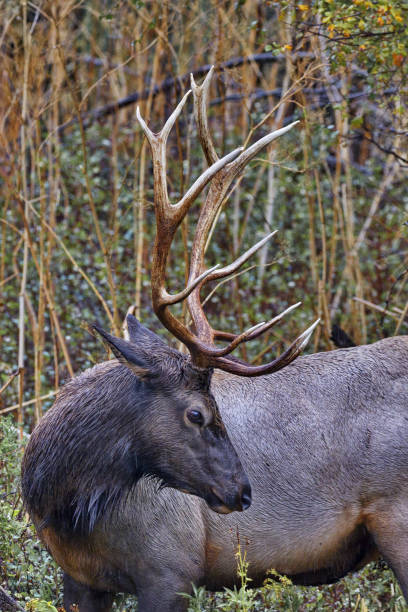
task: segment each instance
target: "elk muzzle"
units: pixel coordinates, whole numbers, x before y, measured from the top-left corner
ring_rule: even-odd
[[[210,508],[214,511],[221,514],[227,514],[236,511],[242,511],[247,510],[250,506],[252,501],[251,488],[248,480],[239,485],[235,491],[236,492],[231,492],[223,493],[215,487],[211,487],[209,493],[206,498],[206,501]]]

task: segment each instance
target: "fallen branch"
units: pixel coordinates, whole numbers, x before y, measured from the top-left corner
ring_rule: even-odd
[[[147,88],[140,92],[135,92],[123,98],[92,111],[87,112],[82,115],[83,121],[83,125],[86,129],[93,122],[114,113],[123,108],[140,101],[146,99],[150,96],[153,98],[159,94],[177,88],[181,90],[188,86],[190,81],[190,73],[195,78],[199,78],[206,75],[212,67],[209,63],[196,69],[177,77],[168,77],[158,84]],[[217,70],[225,70],[254,62],[258,64],[280,61],[285,57],[283,54],[276,55],[271,52],[267,52],[243,57],[233,58],[218,65]],[[77,122],[77,118],[74,118],[59,126],[58,133],[64,130]],[[293,55],[294,58],[312,57],[312,54],[307,52],[299,52]]]
[[[7,612],[23,611],[24,612],[24,608],[2,587],[0,585],[0,610]]]

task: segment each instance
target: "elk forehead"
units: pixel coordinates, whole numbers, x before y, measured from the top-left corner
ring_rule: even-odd
[[[185,390],[182,394],[182,399],[188,403],[193,404],[195,399],[212,414],[214,421],[221,422],[221,419],[216,401],[210,390],[211,381],[213,373],[213,369],[209,368],[202,369],[195,366],[189,361],[183,372],[184,386]]]
[[[211,380],[213,373],[213,368],[199,368],[189,361],[186,365],[183,371],[184,378],[185,382],[187,388],[193,391],[195,390],[210,393],[210,388]]]

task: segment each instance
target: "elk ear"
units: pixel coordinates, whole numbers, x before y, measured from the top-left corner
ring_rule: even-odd
[[[142,345],[148,347],[151,351],[152,345],[166,350],[169,346],[157,335],[141,324],[136,317],[131,314],[127,314],[126,319],[126,324],[129,340],[132,343],[139,346]]]
[[[134,344],[110,334],[96,324],[94,324],[89,327],[92,332],[97,332],[102,338],[104,342],[112,351],[117,359],[135,373],[139,378],[146,379],[154,377],[159,374],[156,369],[148,364],[143,351],[138,351],[136,346]]]

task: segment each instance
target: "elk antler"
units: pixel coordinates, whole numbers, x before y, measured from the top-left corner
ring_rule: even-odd
[[[241,174],[249,161],[271,142],[292,128],[298,121],[265,136],[246,149],[238,148],[219,160],[209,132],[206,112],[209,87],[213,71],[212,67],[202,85],[197,87],[191,75],[191,83],[194,99],[194,107],[199,139],[209,166],[188,190],[178,203],[171,204],[168,196],[166,174],[166,145],[169,134],[191,91],[187,92],[159,133],[155,134],[148,127],[137,109],[137,118],[148,140],[152,152],[154,180],[154,201],[157,230],[153,252],[151,288],[153,308],[159,319],[172,334],[187,346],[194,364],[201,367],[214,367],[244,376],[255,376],[277,371],[295,359],[305,346],[319,321],[315,322],[304,332],[275,360],[265,365],[254,366],[227,357],[239,344],[254,339],[269,329],[300,304],[295,304],[268,322],[263,322],[238,335],[213,330],[204,313],[200,298],[200,290],[208,282],[229,276],[235,272],[277,232],[270,233],[230,264],[221,268],[217,265],[205,271],[204,258],[207,239],[232,182]],[[165,271],[171,244],[176,231],[195,199],[210,182],[210,187],[200,214],[194,236],[187,285],[183,290],[173,296],[165,290]],[[169,306],[186,299],[194,327],[195,333],[170,313]],[[217,348],[213,342],[217,339],[229,340],[229,344],[223,348]]]

